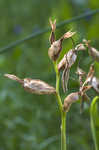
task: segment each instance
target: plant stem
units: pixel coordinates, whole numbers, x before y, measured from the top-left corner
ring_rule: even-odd
[[[61,115],[61,150],[66,150],[66,112],[63,111],[63,107],[62,102],[59,91],[59,87],[60,77],[59,72],[57,66],[57,62],[54,62],[54,66],[56,74],[56,96],[60,111]]]
[[[63,112],[62,114],[62,118],[61,131],[61,150],[66,150],[66,112]]]
[[[99,98],[97,95],[92,101],[90,109],[90,114],[91,120],[90,124],[91,122],[91,129],[94,142],[95,146],[95,150],[99,150],[99,131],[97,130],[99,126],[99,122],[98,124],[99,120],[98,113],[98,108],[96,107],[98,107],[96,103],[99,99]]]
[[[56,96],[59,107],[61,114],[62,116],[62,108],[63,110],[62,102],[59,91],[59,87],[60,77],[57,66],[57,62],[54,62],[54,66],[56,74]]]

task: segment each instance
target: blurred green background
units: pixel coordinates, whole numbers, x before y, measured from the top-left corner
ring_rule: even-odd
[[[25,92],[23,88],[17,83],[3,77],[3,73],[11,73],[16,75],[21,78],[30,77],[34,79],[40,79],[45,81],[51,85],[55,86],[55,74],[53,69],[53,65],[48,57],[49,39],[50,32],[45,33],[35,38],[18,45],[12,49],[9,49],[8,52],[0,54],[0,150],[60,150],[60,116],[56,100],[54,96],[41,96],[35,95]],[[27,36],[27,35],[49,27],[49,18],[55,19],[56,17],[58,23],[65,20],[93,10],[99,8],[99,0],[60,0],[62,1],[54,0],[28,0],[0,0],[0,46],[1,48],[17,40],[19,40]],[[80,115],[80,105],[81,104],[77,103],[72,106],[67,117],[67,144],[68,150],[94,150],[93,140],[91,135],[89,109],[87,105],[85,105],[85,111]],[[99,49],[99,36],[98,32],[99,28],[99,13],[95,14],[97,15],[90,16],[83,19],[63,26],[57,29],[56,32],[57,39],[65,32],[71,29],[77,33],[74,37],[75,42],[78,43],[84,38],[92,40],[92,45]],[[88,55],[88,50],[84,53],[81,52],[78,56],[78,60],[72,68],[70,78],[69,85],[69,89],[68,94],[72,91],[77,91],[79,87],[77,76],[75,73],[78,62],[80,62],[80,66],[84,71],[88,72],[90,64],[92,63],[92,59]],[[67,51],[72,48],[72,44],[70,40],[66,40],[68,41],[64,41],[63,51],[62,55]],[[96,74],[99,78],[99,64],[95,64]],[[92,90],[88,94],[91,99],[97,94]],[[63,94],[63,92],[61,89],[61,94],[64,100],[67,94]],[[74,78],[75,80],[71,79]]]

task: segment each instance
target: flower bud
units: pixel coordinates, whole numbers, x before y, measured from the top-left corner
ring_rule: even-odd
[[[4,76],[11,79],[16,81],[20,83],[21,83],[21,84],[24,88],[25,90],[31,93],[38,94],[55,94],[56,92],[55,88],[49,85],[43,81],[39,80],[36,79],[36,80],[28,78],[22,79],[20,79],[14,75],[9,74],[5,74]]]
[[[70,107],[72,103],[77,102],[75,101],[79,100],[79,92],[74,92],[76,93],[72,93],[67,96],[64,101],[63,108],[64,111],[68,112]]]

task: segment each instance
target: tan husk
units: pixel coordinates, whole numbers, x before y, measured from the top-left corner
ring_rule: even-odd
[[[72,103],[77,102],[75,101],[79,100],[79,92],[74,92],[76,93],[72,93],[67,96],[64,101],[63,108],[64,111],[68,112],[70,107]]]
[[[14,75],[10,74],[5,74],[4,76],[12,80],[14,80],[20,83],[21,83],[21,84],[24,88],[25,90],[31,93],[38,94],[55,94],[56,92],[55,88],[49,85],[43,81],[35,79],[26,78],[24,79],[20,79]]]
[[[64,39],[67,39],[72,37],[75,33],[76,32],[73,32],[69,31],[65,33],[59,40],[55,41],[55,37],[54,39],[55,36],[51,34],[50,43],[51,41],[51,46],[48,51],[48,54],[51,60],[56,61],[59,56],[60,53],[62,49],[62,43]],[[53,33],[54,35],[54,32]]]

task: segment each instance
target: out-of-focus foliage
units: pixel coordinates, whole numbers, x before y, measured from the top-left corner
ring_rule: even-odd
[[[17,46],[12,51],[10,50],[6,53],[0,55],[0,150],[31,150],[35,149],[42,150],[46,149],[49,150],[58,150],[60,145],[60,116],[56,102],[55,96],[39,96],[30,94],[26,92],[21,88],[19,84],[13,81],[4,78],[2,73],[10,73],[15,74],[21,78],[30,77],[35,79],[39,78],[47,82],[51,85],[55,86],[55,74],[53,70],[53,66],[48,57],[49,37],[49,32],[34,39]],[[98,8],[99,4],[98,0],[89,0],[91,1],[83,0],[63,0],[59,1],[55,0],[28,0],[30,1],[24,0],[6,0],[0,0],[0,47],[6,46],[9,43],[22,38],[31,33],[47,27],[49,26],[49,18],[56,18],[58,23],[59,22],[72,17],[88,11],[94,9]],[[67,143],[68,149],[82,150],[84,149],[89,150],[93,149],[93,143],[91,134],[90,130],[89,115],[89,110],[87,105],[85,110],[83,114],[80,114],[80,104],[78,103],[72,106],[67,118]],[[92,40],[92,44],[99,50],[99,36],[98,32],[99,24],[99,15],[87,17],[80,21],[65,25],[58,30],[56,34],[58,39],[63,33],[72,28],[77,34],[74,38],[76,43],[80,42],[84,38]],[[75,73],[78,62],[80,62],[80,66],[84,71],[88,72],[89,67],[93,60],[88,55],[87,51],[84,53],[80,52],[78,59],[76,63],[72,68],[70,76],[71,76],[69,83],[69,92],[78,90],[79,86],[77,77]],[[70,40],[66,40],[68,41],[64,41],[63,51],[62,55],[71,48],[72,48],[72,44]],[[96,64],[95,68],[97,77],[99,77],[99,64]],[[88,94],[92,99],[96,94],[92,89]],[[66,94],[64,96],[61,89],[62,98],[65,98]],[[71,79],[75,77],[75,80]]]

